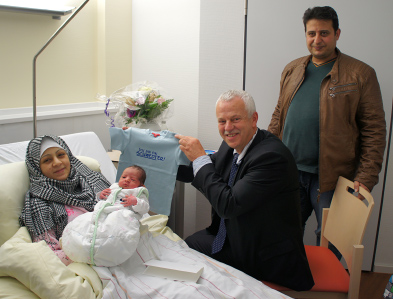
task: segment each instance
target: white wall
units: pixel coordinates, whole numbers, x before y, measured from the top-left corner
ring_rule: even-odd
[[[243,38],[243,0],[164,0],[133,0],[130,8],[130,0],[91,0],[80,13],[41,55],[38,61],[39,72],[38,99],[39,104],[52,104],[55,99],[86,102],[95,101],[96,92],[108,94],[134,81],[153,80],[165,88],[175,99],[175,114],[168,124],[169,128],[180,133],[198,137],[206,148],[216,149],[220,143],[215,120],[214,106],[219,93],[231,88],[242,88]],[[32,101],[31,69],[33,57],[61,23],[48,17],[4,12],[0,12],[0,66],[0,108],[10,108],[8,102]],[[285,55],[291,55],[295,58],[307,54],[304,42],[298,49],[292,45],[304,38],[301,17],[305,9],[293,1],[289,3],[281,1],[271,2],[256,15],[260,20],[274,16],[274,21],[257,29],[263,45],[247,48],[257,53],[269,48],[277,59],[265,59],[263,68],[269,71],[256,82],[264,86],[263,92],[254,93],[251,87],[246,89],[256,98],[261,128],[266,128],[277,99],[280,72],[290,58],[280,59]],[[390,21],[391,1],[368,2],[364,0],[356,2],[357,6],[370,5],[368,17],[364,18],[351,8],[337,2],[337,10],[344,8],[344,16],[338,11],[343,32],[338,46],[345,52],[344,41],[354,46],[347,52],[361,59],[365,53],[375,53],[368,62],[380,73],[379,67],[392,70],[392,58],[381,59],[381,55],[389,54],[393,46],[389,35],[381,32],[393,27],[378,24]],[[102,113],[91,107],[85,115],[77,105],[80,114],[59,119],[42,117],[38,127],[40,133],[48,132],[59,135],[91,130],[98,134],[105,147],[110,147]],[[393,201],[390,180],[393,174],[389,167],[387,186],[375,263],[378,268],[393,273],[392,226]],[[210,205],[193,187],[187,186],[186,195],[185,236],[208,225],[210,217]],[[0,143],[28,140],[32,137],[32,126],[27,115],[26,122],[6,123],[4,115],[0,113]],[[384,91],[385,108],[389,125],[392,93]],[[381,85],[390,87],[391,76],[379,77]],[[78,6],[82,0],[67,0],[64,4]],[[377,24],[378,30],[369,31],[368,24]],[[380,198],[381,190],[379,186],[374,196]],[[290,16],[282,15],[285,3],[285,11],[291,11]],[[143,14],[133,11],[137,8],[144,10]],[[146,44],[137,44],[138,40],[146,41]],[[309,6],[315,5],[315,1],[308,1]],[[274,68],[270,62],[276,62],[278,66]],[[131,35],[135,38],[131,46]],[[131,61],[134,67],[131,73]],[[379,213],[376,207],[374,215]],[[149,7],[143,3],[154,5]]]
[[[174,100],[174,116],[167,122],[168,128],[172,131],[186,135],[198,136],[198,126],[199,88],[198,84],[199,68],[200,9],[198,0],[187,1],[179,0],[132,0],[132,34],[133,38],[132,49],[132,59],[133,67],[132,72],[133,82],[144,81],[154,81],[164,89]],[[184,235],[186,236],[194,232],[196,213],[195,215],[196,190],[188,183],[185,187],[185,220]]]
[[[97,89],[95,76],[91,76],[90,69],[94,68],[95,62],[94,48],[96,37],[95,31],[96,19],[96,1],[91,1],[84,8],[37,59],[37,100],[39,105],[77,102],[81,100],[90,101],[93,94],[88,92]],[[70,15],[63,17],[59,20],[55,20],[50,16],[2,11],[0,11],[0,36],[1,44],[0,66],[1,64],[0,81],[1,99],[0,108],[28,107],[32,105],[32,72],[33,58],[55,32],[67,19]],[[66,6],[77,6],[83,1],[79,0],[63,1]]]
[[[65,135],[74,133],[91,131],[96,133],[103,144],[106,150],[110,150],[110,138],[108,128],[106,124],[106,117],[103,112],[104,108],[104,103],[92,103],[83,103],[42,106],[38,107],[37,111],[38,117],[37,116],[38,135],[44,134],[61,135]],[[0,144],[10,143],[29,140],[33,138],[33,125],[32,108],[17,108],[13,109],[0,109]]]
[[[219,95],[228,89],[242,88],[243,31],[244,17],[243,1],[233,0],[200,1],[166,0],[133,0],[133,82],[145,80],[155,81],[174,97],[175,109],[174,117],[168,122],[169,128],[178,133],[198,137],[201,141],[205,148],[217,149],[222,140],[218,133],[215,114],[215,102]],[[186,187],[185,228],[185,236],[207,226],[210,220],[210,206],[205,198],[188,183]]]
[[[238,0],[217,0],[213,1],[201,1],[200,34],[200,54],[199,77],[199,102],[198,137],[206,149],[218,149],[222,140],[218,132],[217,123],[215,112],[215,104],[220,94],[230,89],[242,89],[243,73],[243,59],[244,9],[244,1]],[[196,206],[196,230],[200,230],[206,228],[211,222],[211,205],[203,195],[198,192]]]
[[[90,0],[83,8],[38,57],[37,62],[37,105],[48,105],[95,101],[96,93],[112,92],[123,85],[131,81],[131,2],[127,0]],[[0,11],[0,32],[1,48],[0,63],[1,67],[0,78],[0,108],[28,107],[32,105],[32,72],[33,58],[56,31],[72,14],[55,21],[51,16]],[[66,6],[78,7],[84,0],[65,0],[60,2]]]
[[[393,9],[393,2],[381,0],[376,1],[354,0],[349,1],[317,3],[310,0],[294,1],[286,0],[272,1],[249,0],[247,58],[246,88],[256,99],[258,112],[260,116],[259,127],[267,128],[273,111],[278,99],[280,76],[285,65],[293,59],[310,54],[306,47],[302,17],[305,10],[316,5],[332,5],[338,13],[340,23],[341,35],[337,45],[340,50],[371,65],[376,71],[381,87],[388,126],[390,121],[393,87],[391,83],[393,70],[393,61],[391,57],[391,50],[393,46],[393,40],[389,38],[393,22],[389,14]],[[384,211],[380,233],[375,264],[385,265],[391,267],[393,263],[393,252],[391,248],[392,223],[389,211],[393,210],[393,204],[390,199],[393,195],[393,190],[385,195]],[[371,270],[375,239],[382,193],[384,174],[382,169],[380,176],[380,183],[374,187],[372,194],[376,203],[364,237],[365,251],[363,269]],[[315,237],[314,230],[316,226],[315,216],[312,214],[306,228],[305,244],[315,244]],[[386,272],[393,272],[392,268]]]
[[[393,209],[393,203],[392,199],[393,195],[393,184],[391,183],[393,178],[393,153],[392,144],[390,141],[390,148],[387,154],[389,155],[388,166],[387,168],[381,171],[386,173],[385,178],[385,186],[383,199],[383,203],[381,207],[381,217],[379,232],[377,238],[378,242],[377,242],[375,259],[374,264],[374,271],[376,272],[393,273],[393,237],[392,239],[393,231],[393,225],[392,221]],[[387,119],[388,129],[392,130],[391,125],[390,119]],[[379,213],[380,211],[378,210],[375,212]]]
[[[57,122],[53,120],[49,121],[47,116],[39,116],[38,134],[49,133],[59,135],[85,131],[94,131],[100,138],[106,148],[110,148],[108,130],[102,108],[101,112],[96,110],[96,93],[109,95],[114,91],[132,82],[131,61],[132,26],[131,21],[131,2],[127,0],[90,0],[86,5],[58,35],[40,55],[37,60],[37,105],[46,107],[56,113],[64,109],[71,110],[79,109],[79,104],[72,105],[69,103],[91,103],[90,109],[83,108],[75,119],[75,112],[57,114]],[[21,123],[8,120],[15,114],[25,113],[28,108],[22,108],[19,112],[17,107],[32,107],[33,78],[32,73],[33,58],[36,54],[70,15],[55,20],[48,16],[0,11],[0,66],[0,143],[5,143],[28,140],[33,137],[33,129],[31,123],[32,110],[24,115]],[[63,0],[62,5],[79,7],[84,0]],[[70,104],[65,109],[64,104]],[[82,116],[81,111],[86,111]]]

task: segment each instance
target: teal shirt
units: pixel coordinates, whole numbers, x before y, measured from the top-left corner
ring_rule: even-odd
[[[158,132],[154,132],[148,129],[130,128],[124,131],[120,128],[110,127],[109,131],[111,139],[111,148],[122,152],[120,156],[116,180],[117,182],[125,168],[132,165],[138,165],[145,169],[146,175],[145,185],[149,192],[149,196],[150,210],[158,214],[170,215],[170,213],[177,172],[179,165],[189,165],[190,162],[184,153],[179,149],[179,140],[174,137],[175,133],[166,130]]]
[[[319,66],[314,65],[310,60],[305,72],[305,79],[295,95],[288,110],[284,126],[283,137],[283,142],[290,150],[294,157],[299,170],[311,173],[318,173],[319,147],[319,126],[320,90],[321,82],[331,70],[336,59]]]

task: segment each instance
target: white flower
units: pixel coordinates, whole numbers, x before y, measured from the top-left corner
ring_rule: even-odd
[[[139,91],[146,91],[150,92],[152,89],[153,88],[146,86],[142,86],[144,87],[139,88]]]
[[[145,97],[140,97],[135,100],[138,105],[143,105],[145,102]]]
[[[106,102],[105,115],[109,118],[108,125],[118,127],[133,126],[137,127],[146,122],[165,120],[172,116],[173,112],[173,105],[170,105],[173,100],[164,94],[160,87],[154,82],[145,81],[128,85],[118,90],[111,94],[110,99],[103,97],[102,100]],[[117,110],[115,115],[111,116],[108,109],[109,101]]]

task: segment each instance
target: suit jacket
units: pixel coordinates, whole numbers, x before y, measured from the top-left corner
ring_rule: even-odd
[[[259,130],[238,168],[233,187],[227,186],[234,151],[224,141],[217,152],[211,156],[213,163],[203,166],[192,181],[192,185],[202,192],[212,205],[212,225],[207,228],[211,233],[216,234],[219,226],[220,218],[224,218],[227,232],[227,236],[237,268],[258,279],[269,281],[282,285],[295,290],[309,290],[314,284],[304,249],[303,238],[303,231],[301,225],[298,171],[293,156],[283,143],[274,135],[264,130]]]

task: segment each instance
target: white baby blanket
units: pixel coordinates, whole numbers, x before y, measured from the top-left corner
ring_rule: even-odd
[[[112,205],[116,200],[117,194],[109,197],[107,201],[102,201],[98,202],[94,209],[94,212],[89,212],[79,216],[69,223],[64,230],[61,240],[62,248],[65,253],[73,261],[86,263],[98,266],[102,266],[111,267],[122,263],[132,255],[137,247],[140,235],[139,230],[140,224],[138,220],[140,216],[130,209],[124,207],[120,204]],[[136,195],[145,194],[146,198],[148,195],[147,189],[143,187],[123,191],[134,191]],[[122,188],[116,190],[120,193]]]

